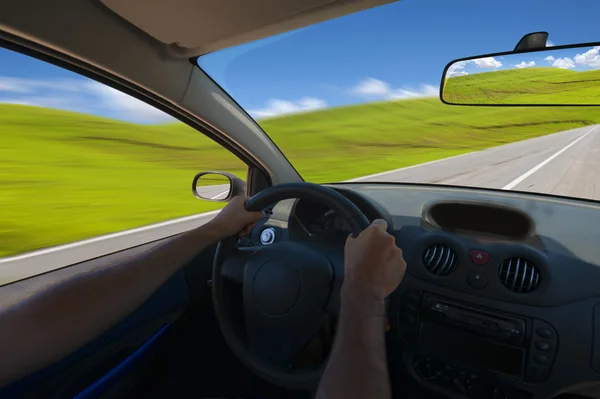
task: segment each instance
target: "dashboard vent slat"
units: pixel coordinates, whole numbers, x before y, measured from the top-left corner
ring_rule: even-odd
[[[519,258],[517,258],[515,271],[511,284],[511,290],[515,291],[519,290],[520,293],[520,288],[516,286],[517,278],[521,275],[519,274],[520,268],[520,263],[521,259]]]
[[[525,281],[529,270],[529,274],[533,274],[533,268],[530,268],[527,261],[525,259],[524,265],[525,271],[526,272],[522,273],[522,277],[520,287],[520,293],[525,285]]]
[[[532,262],[524,258],[518,257],[514,257],[503,261],[499,269],[499,276],[503,285],[513,292],[522,293],[528,293],[533,291],[538,288],[541,279],[539,270],[537,268]]]
[[[424,252],[422,258],[423,263],[426,269],[433,274],[443,276],[450,274],[456,269],[458,261],[456,254],[452,249],[445,245],[441,244],[429,246]]]
[[[444,264],[441,262],[444,255],[444,247],[439,247],[437,252],[437,256],[435,258],[435,264],[432,269],[433,272],[437,273],[441,273],[443,272]]]

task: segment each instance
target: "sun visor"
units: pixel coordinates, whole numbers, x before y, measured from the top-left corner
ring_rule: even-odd
[[[393,0],[172,0],[100,0],[104,5],[122,18],[164,44],[173,45],[173,49],[186,56],[199,55],[300,28],[384,4],[396,2]]]

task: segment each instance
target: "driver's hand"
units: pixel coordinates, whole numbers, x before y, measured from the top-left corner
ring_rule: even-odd
[[[217,234],[219,240],[238,234],[243,235],[247,234],[254,226],[255,224],[265,216],[262,212],[249,212],[245,209],[244,205],[247,198],[243,196],[236,196],[220,211],[214,219],[209,222]]]
[[[387,224],[383,219],[377,219],[356,238],[349,236],[346,241],[344,254],[345,258],[345,276],[344,285],[347,291],[356,291],[358,295],[362,292],[375,294],[378,299],[383,299],[396,289],[404,276],[406,265],[402,255],[402,250],[395,245],[395,238],[386,232]]]

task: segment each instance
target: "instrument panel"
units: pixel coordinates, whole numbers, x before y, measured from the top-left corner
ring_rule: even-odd
[[[291,225],[290,229],[293,234],[304,236],[304,238],[336,238],[345,237],[352,232],[352,228],[348,222],[336,212],[325,205],[308,201],[303,201],[299,200],[296,205],[290,221]]]

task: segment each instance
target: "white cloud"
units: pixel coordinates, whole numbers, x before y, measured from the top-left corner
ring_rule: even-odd
[[[266,106],[264,108],[248,111],[251,115],[257,118],[264,118],[297,113],[311,111],[327,107],[327,103],[322,99],[310,97],[306,97],[294,102],[278,99],[270,99],[266,102]]]
[[[546,47],[551,47],[555,46],[555,43],[549,40],[547,40],[546,45]]]
[[[553,56],[550,55],[546,57],[545,56],[544,60],[550,63],[551,63],[556,60],[555,59]]]
[[[465,66],[467,65],[467,61],[458,61],[450,66],[448,69],[447,73],[447,77],[461,76],[468,75],[468,72],[464,71]]]
[[[563,57],[565,58],[559,58],[555,60],[552,64],[553,67],[564,69],[574,68],[574,64],[573,60],[567,57]]]
[[[517,68],[526,68],[533,67],[536,65],[534,61],[531,61],[528,63],[524,61],[521,62],[521,63],[514,65]]]
[[[85,81],[81,79],[69,79],[49,80],[49,81],[33,79],[27,79],[3,76],[0,76],[0,91],[4,91],[16,93],[33,93],[41,89],[62,91],[69,92],[78,92],[82,90],[82,85]]]
[[[439,91],[439,87],[427,84],[423,84],[418,88],[404,87],[398,88],[394,88],[388,83],[381,80],[370,77],[360,81],[346,93],[372,99],[394,100],[411,98],[428,97],[434,97],[438,95]],[[312,111],[328,107],[326,100],[312,97],[306,97],[297,101],[293,101],[271,98],[266,102],[265,107],[248,111],[252,116],[258,119]]]
[[[474,64],[476,68],[487,69],[492,68],[496,69],[504,65],[493,57],[486,57],[484,58],[464,61],[460,61],[456,62],[449,67],[447,72],[446,77],[451,77],[468,75],[469,73],[464,70],[466,66],[470,64]]]
[[[0,103],[4,103],[20,105],[25,105],[50,108],[69,109],[74,111],[78,111],[76,108],[77,103],[68,99],[61,97],[26,96],[28,97],[20,98],[13,97],[5,98],[0,98]]]
[[[439,88],[428,84],[422,84],[419,89],[410,87],[392,88],[390,84],[381,80],[370,77],[360,82],[352,88],[351,87],[350,93],[365,97],[381,99],[399,99],[423,97],[432,97],[437,96],[439,92]]]
[[[475,59],[470,62],[473,62],[477,68],[498,68],[502,66],[502,63],[494,58],[495,57],[484,57],[486,58]]]
[[[137,99],[110,87],[89,79],[51,79],[47,80],[18,78],[5,76],[0,76],[0,93],[5,92],[11,93],[10,97],[6,98],[0,97],[0,102],[25,105],[30,105],[104,115],[137,122],[150,123],[162,122],[173,120],[169,115]]]
[[[588,66],[594,68],[600,68],[600,45],[593,48],[582,54],[578,54],[574,57],[577,64]]]
[[[171,116],[161,111],[150,105],[131,96],[98,82],[93,81],[88,83],[86,86],[92,94],[96,95],[100,101],[99,106],[112,110],[119,113],[133,117],[134,119],[146,122],[163,122],[173,120]]]
[[[429,97],[436,97],[439,93],[439,88],[432,85],[425,84],[418,90],[408,88],[404,89],[398,89],[394,90],[390,93],[389,97],[393,99],[404,99],[408,98]]]
[[[392,90],[390,86],[385,82],[371,77],[362,81],[355,86],[352,90],[353,93],[359,95],[366,96],[387,97]]]

